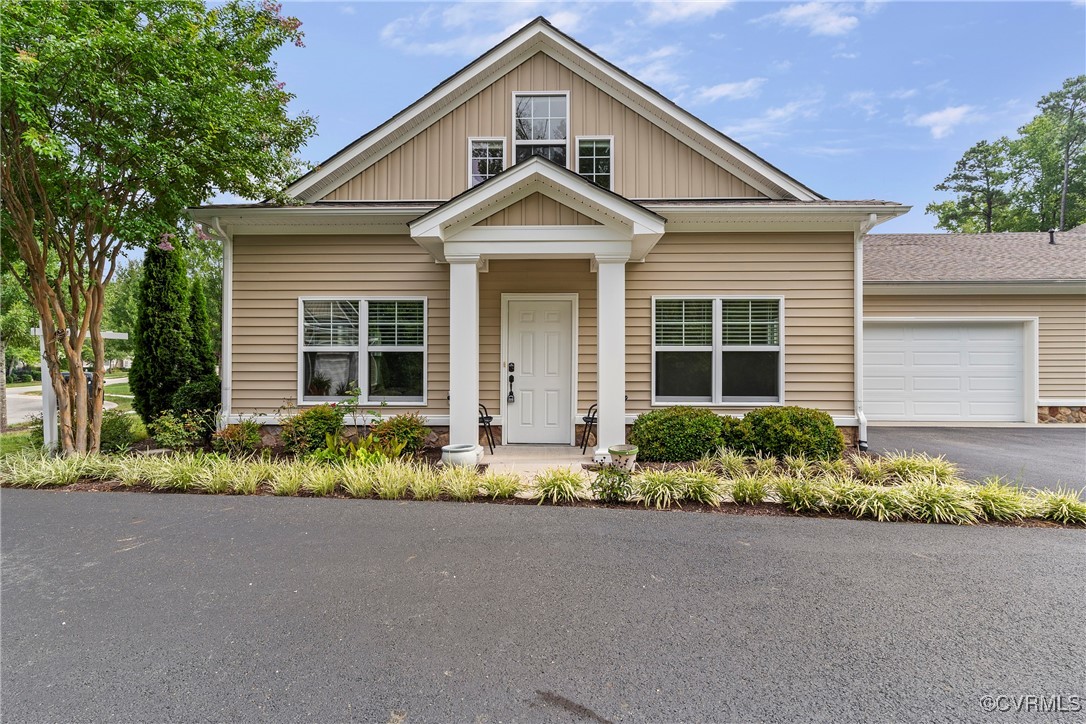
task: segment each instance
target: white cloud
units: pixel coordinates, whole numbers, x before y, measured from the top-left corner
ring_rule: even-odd
[[[768,79],[761,77],[755,77],[743,81],[723,83],[708,87],[699,88],[695,93],[695,100],[702,102],[711,102],[722,99],[735,100],[751,97],[757,95],[760,89]]]
[[[848,60],[855,59],[859,57],[859,53],[849,52],[837,52],[833,54],[833,58],[844,59]]]
[[[794,4],[775,12],[756,19],[758,21],[777,22],[787,27],[805,29],[813,36],[838,36],[847,34],[859,26],[859,19],[855,14],[855,9],[850,5],[812,1],[804,4]]]
[[[540,14],[543,3],[533,2],[503,3],[461,2],[443,6],[428,6],[390,22],[381,30],[381,39],[387,45],[408,53],[422,55],[476,56],[496,45]],[[573,7],[562,4],[549,3],[545,5],[549,21],[565,32],[575,32],[581,25],[583,14]]]
[[[819,115],[821,108],[821,98],[810,98],[790,102],[782,106],[767,109],[763,114],[725,127],[724,132],[742,142],[747,142],[758,137],[774,135],[780,135],[786,126],[797,120],[810,119]]]
[[[911,125],[929,128],[933,138],[941,139],[951,134],[958,125],[970,122],[977,119],[976,110],[973,106],[966,105],[952,106],[917,117],[907,119]]]
[[[879,104],[876,95],[873,91],[855,91],[850,93],[846,97],[847,105],[854,107],[864,112],[866,118],[872,118],[877,115]]]
[[[613,62],[643,82],[658,89],[680,90],[685,87],[683,83],[684,79],[675,66],[676,61],[686,53],[685,48],[679,44],[665,45],[640,54],[621,57]],[[607,58],[606,54],[597,50],[600,54]]]
[[[339,9],[342,14],[347,15],[354,15],[356,12],[355,6],[348,4],[344,5],[341,5]]]
[[[644,21],[650,24],[657,25],[701,19],[712,17],[725,8],[732,4],[734,0],[707,0],[685,1],[652,0],[638,4],[645,12]]]
[[[898,89],[889,94],[889,98],[900,100],[908,99],[916,96],[918,92],[916,89]]]

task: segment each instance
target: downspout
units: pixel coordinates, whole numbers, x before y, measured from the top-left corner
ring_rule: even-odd
[[[211,227],[222,240],[223,246],[223,263],[221,341],[220,374],[221,384],[221,411],[218,423],[220,430],[229,423],[232,395],[232,285],[233,278],[232,269],[232,239],[222,228],[219,217],[215,215],[211,221]]]
[[[867,221],[860,224],[855,235],[854,266],[854,402],[858,425],[858,448],[862,453],[868,450],[867,434],[868,430],[867,420],[863,410],[863,346],[864,342],[863,331],[863,248],[862,241],[867,232],[877,224],[877,214],[871,213]]]

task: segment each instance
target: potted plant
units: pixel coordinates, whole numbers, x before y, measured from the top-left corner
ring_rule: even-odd
[[[616,445],[608,447],[608,452],[611,458],[611,465],[618,469],[632,473],[638,452],[637,446],[633,445]]]
[[[323,376],[318,373],[314,373],[311,377],[307,389],[307,394],[314,396],[328,396],[331,386],[331,380],[327,377]]]

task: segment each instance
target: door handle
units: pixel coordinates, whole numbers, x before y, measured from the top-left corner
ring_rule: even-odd
[[[514,375],[510,374],[508,378],[509,386],[509,391],[507,397],[507,403],[515,403],[515,396],[513,391]],[[509,366],[511,370],[513,366],[511,362]]]

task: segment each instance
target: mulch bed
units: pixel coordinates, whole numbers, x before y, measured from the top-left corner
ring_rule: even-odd
[[[858,519],[844,514],[830,513],[811,514],[794,512],[777,503],[762,503],[750,505],[723,503],[718,507],[689,502],[666,509],[659,510],[631,503],[625,504],[608,504],[586,499],[572,503],[542,504],[546,507],[593,508],[651,511],[663,513],[700,513],[718,515],[763,516],[813,518],[876,522],[868,519]],[[43,488],[39,490],[61,492],[122,492],[164,494],[187,494],[206,495],[197,491],[155,490],[146,484],[127,486],[115,481],[82,481],[66,486]],[[1045,520],[1031,518],[1017,521],[1004,522],[996,521],[980,521],[974,525],[1000,527],[1072,529],[1084,530],[1083,526],[1067,525]],[[470,502],[487,504],[540,506],[538,501],[524,498],[494,499],[479,497]],[[303,491],[294,496],[275,496],[263,487],[256,495],[267,497],[320,497],[349,500],[357,499],[340,492],[325,496],[314,496]],[[386,502],[459,502],[444,494],[431,501],[416,501],[412,499],[391,500]],[[896,523],[913,523],[921,525],[932,525],[913,521],[896,521]],[[368,500],[383,500],[375,496],[369,496]]]

